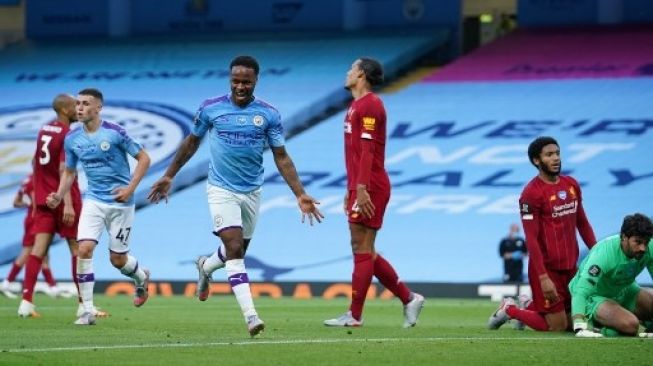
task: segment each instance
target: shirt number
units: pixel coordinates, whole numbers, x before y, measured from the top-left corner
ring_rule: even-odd
[[[131,227],[126,227],[128,228],[120,228],[118,234],[116,235],[116,239],[118,239],[123,245],[127,245],[129,238]]]
[[[41,138],[42,143],[43,143],[41,147],[42,156],[39,157],[39,162],[41,165],[45,165],[49,163],[51,158],[51,155],[49,149],[49,144],[52,140],[52,136],[46,135],[42,135]]]

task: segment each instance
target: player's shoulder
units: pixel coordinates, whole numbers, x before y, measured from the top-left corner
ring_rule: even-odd
[[[276,107],[273,106],[273,105],[266,101],[258,98],[257,98],[253,101],[254,105],[261,109],[272,113],[279,114],[279,112]]]
[[[521,199],[534,199],[541,196],[541,185],[542,183],[538,176],[536,176],[528,182],[524,187],[521,194]]]
[[[122,134],[126,132],[126,131],[123,127],[118,124],[111,122],[102,120],[101,125],[100,125],[102,129],[109,131],[120,133]]]
[[[579,188],[579,184],[577,180],[571,176],[567,175],[559,175],[559,179],[567,184],[572,185],[578,188]]]
[[[83,132],[84,128],[81,126],[77,127],[75,127],[68,129],[68,131],[66,133],[66,138],[71,137],[77,136],[81,134]]]
[[[223,94],[225,95],[216,96],[208,98],[204,100],[203,100],[198,109],[201,111],[202,110],[213,107],[218,106],[225,103],[230,103],[228,94]]]
[[[355,101],[355,103],[359,109],[367,109],[365,108],[373,109],[384,108],[383,102],[380,97],[376,93],[370,92],[362,97]]]

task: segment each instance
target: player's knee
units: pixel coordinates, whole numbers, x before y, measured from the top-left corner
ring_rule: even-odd
[[[567,330],[568,326],[566,317],[557,317],[552,319],[548,319],[549,331],[556,332],[564,332]]]
[[[122,253],[114,253],[112,252],[110,256],[110,261],[113,266],[118,269],[120,269],[124,267],[128,259],[126,254]]]
[[[621,332],[625,334],[633,335],[637,334],[637,333],[639,329],[639,320],[635,317],[634,316],[626,319],[620,322],[618,329]]]
[[[88,259],[92,258],[93,251],[93,247],[91,246],[82,246],[80,245],[78,249],[78,253],[77,254],[79,259]]]
[[[244,254],[244,248],[243,243],[239,240],[232,240],[225,243],[226,254],[228,259],[239,259],[243,258]]]

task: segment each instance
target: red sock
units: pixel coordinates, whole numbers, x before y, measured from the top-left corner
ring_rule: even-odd
[[[34,255],[30,255],[26,263],[25,270],[25,277],[23,283],[23,294],[22,298],[27,301],[33,302],[33,296],[36,280],[41,268],[42,263],[42,259]]]
[[[350,310],[353,317],[357,320],[361,319],[362,312],[368,289],[369,289],[374,272],[374,264],[371,253],[366,253],[362,254],[354,254],[354,270],[352,274],[352,301],[350,306]]]
[[[78,293],[78,303],[82,304],[82,300],[79,289],[79,284],[77,276],[77,256],[72,256],[71,258],[72,278]]]
[[[516,319],[522,321],[524,324],[537,331],[548,331],[549,327],[544,316],[537,312],[532,310],[520,309],[516,306],[510,306],[506,308],[506,312],[510,318]]]
[[[11,282],[15,281],[15,280],[17,276],[21,270],[23,266],[19,266],[16,262],[13,262],[9,273],[7,277],[6,276],[7,281]]]
[[[42,267],[41,271],[47,284],[51,287],[56,285],[56,282],[54,278],[50,269],[51,268],[44,268]]]
[[[383,286],[393,293],[397,297],[400,299],[403,304],[407,304],[410,300],[410,291],[406,285],[400,280],[396,272],[390,263],[380,255],[377,254],[374,264],[374,274],[379,280]]]

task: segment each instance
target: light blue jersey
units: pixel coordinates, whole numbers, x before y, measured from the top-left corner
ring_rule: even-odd
[[[112,205],[127,206],[134,204],[133,194],[127,202],[122,203],[115,201],[113,190],[119,187],[128,185],[130,181],[130,169],[126,154],[136,157],[142,149],[142,145],[129,137],[124,129],[118,125],[104,121],[102,121],[98,130],[92,133],[87,133],[83,127],[71,131],[67,134],[64,144],[67,168],[75,169],[79,160],[84,170],[89,183],[84,198],[89,198]]]
[[[229,94],[220,97],[208,99],[202,103],[195,117],[192,134],[202,138],[208,131],[211,157],[208,178],[209,184],[240,193],[248,193],[260,187],[263,183],[263,153],[266,146],[277,147],[283,146],[285,142],[279,113],[275,108],[260,100],[256,99],[243,108],[234,104]]]

